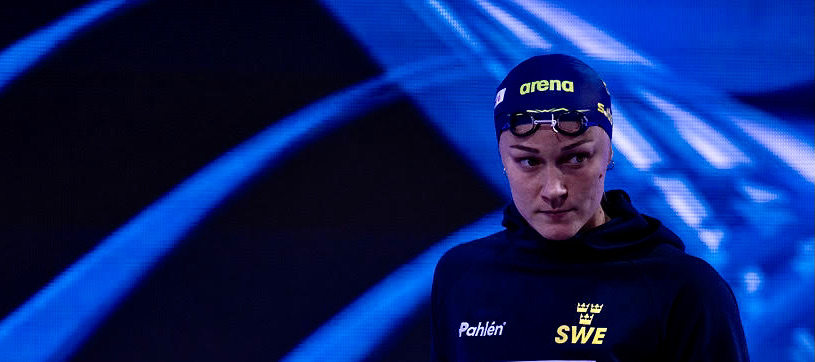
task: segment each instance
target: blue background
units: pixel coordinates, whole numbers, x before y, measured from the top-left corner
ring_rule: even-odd
[[[583,59],[603,76],[614,99],[616,168],[608,175],[607,189],[624,188],[641,211],[661,219],[684,240],[690,253],[706,259],[726,278],[737,296],[753,360],[810,361],[813,357],[813,260],[815,157],[813,149],[813,3],[800,1],[691,2],[643,1],[573,2],[559,1],[325,1],[272,4],[250,2],[105,0],[101,1],[0,5],[0,130],[4,193],[0,232],[4,250],[0,265],[0,360],[426,360],[429,348],[429,287],[435,261],[448,247],[500,230],[500,210],[510,200],[497,155],[490,113],[496,85],[510,68],[529,56],[556,51]]]

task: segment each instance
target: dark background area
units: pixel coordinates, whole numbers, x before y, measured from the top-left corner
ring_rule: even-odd
[[[0,268],[3,288],[0,313],[7,315],[122,224],[212,160],[279,119],[332,93],[381,74],[381,70],[321,6],[312,2],[278,2],[154,1],[135,7],[105,21],[64,46],[0,93],[0,111],[5,194],[0,235],[5,246]],[[255,179],[216,211],[164,259],[93,334],[72,359],[80,361],[205,360],[277,360],[372,285],[446,235],[503,203],[433,130],[406,96],[350,123]],[[16,14],[0,28],[4,47],[81,4],[65,2],[55,7],[4,3],[0,14]],[[430,346],[424,317],[413,319],[379,358],[383,360],[425,360]]]

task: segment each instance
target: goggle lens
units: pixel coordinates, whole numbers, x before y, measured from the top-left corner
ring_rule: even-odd
[[[579,112],[574,111],[570,111],[562,114],[557,118],[557,122],[555,126],[555,129],[560,132],[570,135],[575,135],[582,132],[580,131],[585,127],[586,121],[586,116]]]
[[[517,135],[523,136],[528,135],[536,131],[538,125],[536,124],[532,114],[526,113],[521,113],[510,116],[510,128],[512,132]]]

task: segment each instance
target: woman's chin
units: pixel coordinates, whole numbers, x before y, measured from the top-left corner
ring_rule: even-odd
[[[546,225],[534,229],[545,238],[551,240],[564,240],[568,239],[572,237],[577,233],[578,229],[569,225]]]

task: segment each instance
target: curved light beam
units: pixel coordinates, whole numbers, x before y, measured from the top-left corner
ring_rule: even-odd
[[[323,99],[277,122],[260,133],[231,150],[202,169],[146,209],[103,241],[0,323],[0,356],[18,361],[42,361],[66,358],[126,293],[191,229],[212,209],[258,172],[305,143],[349,120],[399,96],[401,92],[395,84],[409,84],[416,87],[438,74],[438,68],[450,66],[451,57],[437,57],[423,62],[406,66]]]
[[[103,0],[90,3],[69,13],[50,25],[36,31],[0,52],[0,91],[52,50],[78,32],[128,3],[134,3],[139,1],[125,0]]]
[[[496,211],[450,235],[392,273],[327,322],[281,360],[285,362],[326,361],[361,361],[367,356],[425,302],[429,299],[435,266],[442,255],[453,246],[489,235],[502,230],[501,222],[502,212]]]
[[[587,55],[609,61],[641,64],[653,68],[655,64],[609,35],[580,18],[567,11],[547,2],[534,0],[512,0],[518,5],[551,27],[559,34],[577,47]]]

